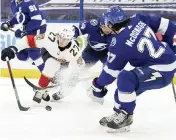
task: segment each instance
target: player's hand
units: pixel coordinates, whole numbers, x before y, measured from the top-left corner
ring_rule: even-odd
[[[78,67],[79,66],[84,66],[85,64],[85,63],[82,57],[79,57],[77,60]]]
[[[92,83],[92,86],[91,86],[93,93],[94,96],[101,98],[105,96],[106,95],[108,90],[104,87],[99,86],[96,81],[97,81],[97,78],[95,78]]]
[[[36,40],[40,40],[45,38],[45,34],[38,34],[40,35],[36,35],[35,38]]]
[[[95,102],[102,104],[104,103],[104,98],[103,97],[107,94],[108,90],[104,87],[99,86],[96,82],[97,78],[95,78],[92,83],[91,89],[92,87],[92,92],[89,93],[89,97]]]
[[[1,30],[5,31],[9,31],[7,30],[11,27],[9,22],[5,22],[1,24]]]
[[[14,46],[9,46],[8,48],[4,48],[1,53],[1,59],[2,61],[6,61],[6,57],[10,58],[8,59],[10,60],[14,58],[15,57],[15,53],[19,50]]]
[[[21,29],[17,29],[15,32],[15,37],[20,38],[24,37],[26,34],[25,32],[20,30]]]

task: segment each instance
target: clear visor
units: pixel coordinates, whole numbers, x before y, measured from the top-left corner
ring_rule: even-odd
[[[59,43],[59,46],[62,47],[66,47],[71,40],[67,38],[66,38],[63,36],[59,34],[55,34],[57,35],[57,39]]]

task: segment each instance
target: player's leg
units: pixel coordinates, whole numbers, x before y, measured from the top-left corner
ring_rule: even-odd
[[[166,86],[171,83],[172,80],[174,76],[174,72],[173,71],[167,72],[163,72],[157,71],[147,67],[142,67],[144,68],[135,68],[133,71],[137,77],[139,82],[138,87],[136,89],[136,94],[137,96],[141,94],[142,93],[147,90],[158,89],[162,88]]]
[[[41,49],[39,48],[29,48],[28,50],[27,48],[28,56],[31,60],[32,60],[34,65],[40,70],[40,72],[43,70],[44,66],[44,62],[41,55]]]
[[[28,53],[26,49],[25,49],[23,50],[22,50],[16,53],[17,58],[21,61],[27,61],[28,59]]]
[[[43,69],[38,83],[40,87],[45,88],[51,83],[53,78],[54,78],[55,74],[60,68],[60,62],[55,60],[46,50],[46,49],[43,48],[41,51],[42,57],[45,64],[44,63],[44,67]],[[33,99],[35,102],[40,103],[42,98],[44,100],[46,101],[49,101],[50,99],[49,94],[48,96],[47,90],[39,91],[36,90]],[[59,88],[58,89],[59,91]]]
[[[43,60],[41,56],[40,49],[36,48],[37,49],[25,49],[19,52],[18,51],[16,55],[19,60],[31,63],[32,65],[36,65],[37,67],[40,71],[41,72],[43,70],[44,64]]]
[[[83,51],[82,53],[82,57],[84,60],[86,64],[87,65],[91,65],[92,66],[93,65],[100,60],[98,54],[100,53],[98,52],[97,52],[94,50],[88,45]]]
[[[107,56],[108,52],[108,49],[104,49],[106,50],[103,50],[99,52],[96,53],[98,53],[98,57],[100,61],[104,64],[106,62],[108,55]]]
[[[156,89],[158,89],[166,86],[171,82],[174,75],[174,73],[172,72],[159,72],[154,70],[147,67],[143,67],[145,68],[135,68],[134,70],[130,71],[123,71],[119,74],[117,83],[118,91],[117,89],[114,98],[115,96],[115,104],[114,108],[116,116],[109,122],[107,124],[108,127],[114,129],[122,129],[126,127],[131,125],[133,121],[133,115],[132,115],[136,105],[135,100],[136,102],[136,96],[140,95],[142,93],[147,90]]]
[[[113,125],[114,129],[123,129],[119,131],[128,131],[129,129],[128,125],[129,126],[132,124],[133,120],[133,111],[135,107],[136,103],[135,102],[136,99],[135,88],[138,84],[137,78],[136,75],[131,72],[126,71],[122,71],[119,75],[118,77],[117,84],[118,89],[116,89],[114,96],[115,103],[114,104],[114,108],[115,113],[109,116],[104,117],[100,120],[100,124],[103,126],[106,126],[111,125],[111,124],[114,119],[116,120],[115,122],[119,124],[115,126],[114,127]],[[119,122],[121,123],[118,123]]]

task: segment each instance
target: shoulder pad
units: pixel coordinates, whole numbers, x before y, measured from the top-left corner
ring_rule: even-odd
[[[92,19],[91,21],[90,19],[90,23],[93,27],[94,26],[98,25],[98,20],[94,19]]]

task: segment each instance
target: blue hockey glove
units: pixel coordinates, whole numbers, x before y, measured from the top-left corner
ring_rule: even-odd
[[[104,102],[104,98],[103,97],[107,94],[108,90],[104,87],[99,86],[96,82],[97,78],[95,78],[92,83],[91,89],[92,87],[92,92],[89,93],[89,97],[95,102],[100,103],[98,104],[103,104]]]
[[[96,82],[97,78],[95,78],[92,83],[92,86],[91,86],[93,93],[93,95],[97,97],[102,98],[106,95],[108,90],[104,87],[99,86]]]
[[[2,61],[6,61],[6,57],[10,58],[8,59],[10,60],[14,58],[15,57],[15,53],[19,50],[14,46],[9,46],[8,48],[4,48],[1,53],[1,59]]]
[[[20,30],[21,29],[17,29],[15,32],[15,37],[20,38],[24,37],[26,34],[25,32]]]
[[[9,22],[5,22],[1,24],[1,30],[5,31],[9,31],[8,30],[11,26]]]

